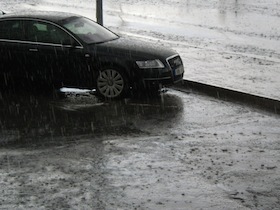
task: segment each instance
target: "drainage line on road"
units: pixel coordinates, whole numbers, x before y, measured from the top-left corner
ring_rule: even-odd
[[[212,97],[218,98],[227,101],[232,101],[239,102],[256,107],[260,109],[272,112],[276,114],[280,114],[280,101],[278,100],[273,99],[255,95],[238,91],[224,88],[197,82],[188,80],[184,80],[181,84],[176,84],[175,88],[183,91],[184,90],[190,90],[200,92]]]

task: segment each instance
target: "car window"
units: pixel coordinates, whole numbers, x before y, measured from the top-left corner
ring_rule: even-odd
[[[26,21],[25,25],[26,31],[26,35],[27,41],[37,42],[55,44],[71,45],[73,41],[70,35],[58,27],[52,24],[38,21]]]
[[[0,21],[0,39],[17,40],[24,40],[23,30],[23,26],[22,21],[18,20],[7,20],[5,21]]]
[[[91,43],[99,43],[108,41],[113,40],[118,38],[118,36],[112,32],[87,18],[79,17],[73,17],[75,18],[66,19],[62,24],[62,25],[85,42],[90,44]]]

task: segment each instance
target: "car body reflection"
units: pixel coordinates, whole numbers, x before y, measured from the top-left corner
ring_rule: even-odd
[[[74,137],[80,135],[92,135],[96,136],[111,135],[120,135],[134,134],[139,135],[144,134],[148,134],[156,129],[165,127],[169,129],[176,125],[178,119],[180,118],[183,107],[181,98],[172,93],[163,93],[157,96],[148,97],[144,96],[114,101],[105,101],[98,98],[91,92],[79,92],[63,93],[63,97],[54,96],[52,93],[31,92],[19,91],[11,93],[6,91],[2,91],[0,103],[0,123],[1,127],[0,138],[0,144],[10,144],[13,142],[21,144],[46,144],[51,143],[58,144],[67,139],[62,137]]]

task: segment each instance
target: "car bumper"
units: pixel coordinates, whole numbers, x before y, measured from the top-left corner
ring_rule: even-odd
[[[181,58],[178,56],[180,55],[176,55],[171,57],[166,60],[167,67],[160,69],[148,69],[143,71],[143,79],[146,84],[156,84],[171,85],[180,81],[182,81],[184,73],[184,67]]]
[[[144,78],[143,81],[146,87],[155,86],[157,86],[161,84],[161,85],[168,86],[175,84],[183,80],[183,74],[179,75],[175,77],[171,77],[155,78]]]

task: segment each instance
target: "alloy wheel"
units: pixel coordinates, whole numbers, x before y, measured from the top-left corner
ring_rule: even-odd
[[[112,69],[107,69],[102,71],[101,71],[99,76],[97,80],[97,86],[99,93],[105,97],[106,98],[116,98],[123,94],[123,93],[125,86],[125,82],[123,77],[121,73],[116,70]]]

